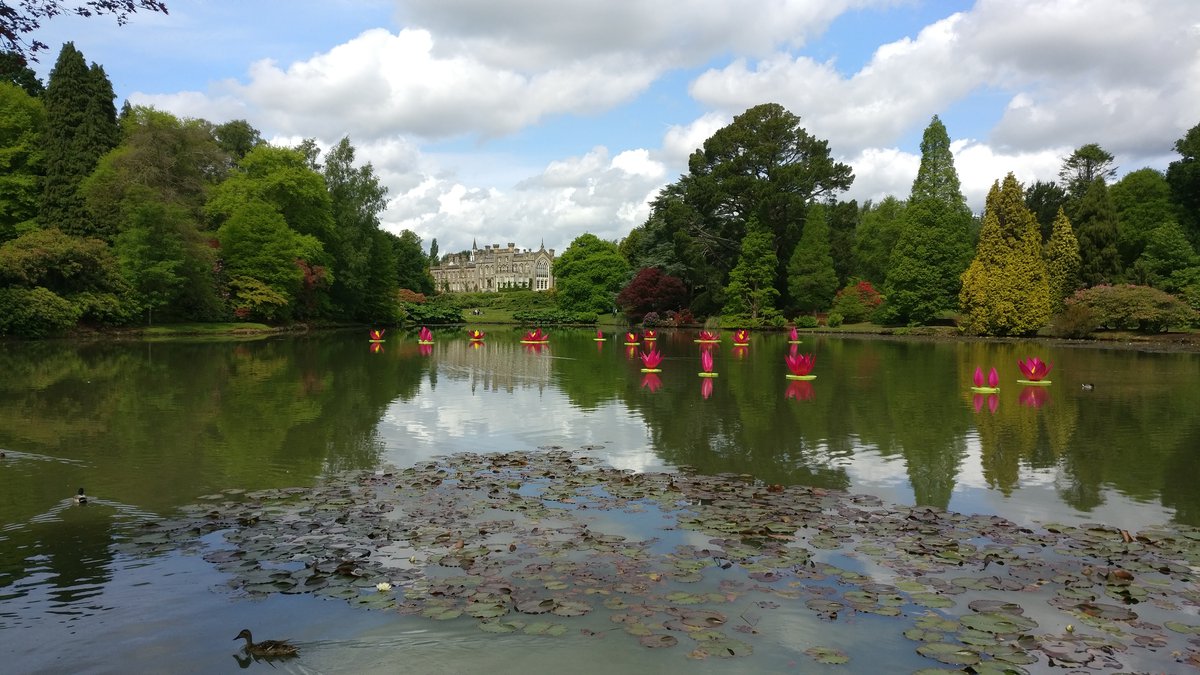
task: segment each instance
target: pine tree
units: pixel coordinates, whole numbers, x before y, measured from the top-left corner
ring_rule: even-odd
[[[825,309],[829,307],[838,288],[838,281],[831,252],[830,237],[826,207],[821,204],[814,204],[809,208],[801,237],[788,263],[788,290],[794,304],[801,312],[812,312]]]
[[[1041,236],[1036,217],[1025,205],[1023,190],[1011,172],[1001,184],[995,184],[989,193],[975,257],[964,274],[959,298],[967,332],[988,335],[1023,335],[1033,333],[1045,325],[1050,316],[1051,300],[1046,267],[1041,255]]]
[[[884,290],[887,301],[882,314],[887,322],[916,324],[927,322],[941,312],[955,307],[962,273],[970,259],[971,248],[970,233],[971,213],[962,194],[950,146],[950,139],[944,126],[935,115],[923,136],[921,165],[913,185],[900,236],[890,258]]]
[[[94,233],[83,197],[78,190],[80,182],[91,173],[100,157],[115,146],[120,136],[113,99],[112,86],[102,68],[95,66],[89,69],[82,54],[69,41],[63,47],[50,75],[44,98],[46,110],[46,132],[44,136],[44,164],[46,171],[38,220],[41,227],[58,227],[71,234],[111,237],[112,233]]]
[[[1079,245],[1070,222],[1061,206],[1053,222],[1052,232],[1046,248],[1046,261],[1052,309],[1057,310],[1062,308],[1064,300],[1079,287],[1079,274],[1081,262]]]
[[[738,263],[730,273],[730,280],[724,291],[727,299],[723,312],[725,316],[749,319],[753,321],[769,319],[779,314],[774,304],[780,293],[773,285],[777,259],[773,249],[772,235],[753,218],[747,224],[745,237],[742,241]]]
[[[1083,197],[1074,220],[1080,249],[1081,263],[1080,273],[1082,282],[1088,286],[1117,282],[1121,272],[1118,245],[1119,235],[1116,210],[1111,200],[1104,180],[1099,179],[1092,182]]]

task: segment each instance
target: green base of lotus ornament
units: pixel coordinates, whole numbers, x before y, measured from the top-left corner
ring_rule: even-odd
[[[427,341],[423,340],[419,340],[418,343],[420,345],[433,345],[434,341],[431,340]]]
[[[653,368],[642,368],[641,371],[643,373],[661,373],[662,371],[661,369]]]
[[[1024,385],[1035,386],[1047,386],[1051,384],[1051,380],[1032,380],[1018,379],[1017,382]]]
[[[799,375],[787,374],[786,378],[790,380],[809,381],[814,379],[818,376],[812,375]]]
[[[1001,389],[998,387],[976,387],[972,386],[971,391],[975,393],[984,394],[998,393]]]
[[[718,373],[712,372],[701,372],[697,375],[703,377],[713,378],[718,376]]]

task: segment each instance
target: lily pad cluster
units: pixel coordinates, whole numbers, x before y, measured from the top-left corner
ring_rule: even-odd
[[[1019,525],[1003,518],[887,504],[872,496],[797,486],[768,485],[743,474],[702,475],[686,468],[672,473],[638,473],[605,467],[589,457],[549,447],[529,452],[449,455],[409,468],[335,475],[315,487],[251,492],[231,490],[208,496],[173,520],[146,522],[128,533],[123,546],[147,554],[188,546],[230,576],[230,585],[248,596],[307,593],[438,621],[475,621],[485,633],[588,637],[618,631],[628,634],[630,648],[678,650],[693,660],[752,656],[776,609],[800,612],[831,627],[871,616],[911,642],[915,653],[943,668],[1022,674],[1028,667],[1169,671],[1200,666],[1200,530],[1167,525],[1134,533],[1101,525]],[[824,664],[854,663],[854,652],[801,640],[788,648]]]

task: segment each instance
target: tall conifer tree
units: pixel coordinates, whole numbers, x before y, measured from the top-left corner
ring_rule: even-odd
[[[1118,245],[1119,235],[1116,210],[1103,179],[1097,179],[1091,183],[1078,207],[1075,223],[1081,258],[1081,280],[1085,285],[1090,286],[1116,282],[1121,272]]]
[[[120,132],[116,119],[112,86],[101,67],[88,68],[82,54],[69,41],[63,47],[51,73],[44,97],[47,122],[44,147],[45,175],[39,221],[43,227],[58,227],[71,234],[111,237],[112,233],[94,233],[84,200],[78,189],[81,181],[92,172],[99,158],[117,144]]]
[[[777,258],[772,246],[772,237],[769,231],[752,217],[746,226],[746,235],[742,241],[738,263],[730,273],[730,281],[725,290],[727,299],[723,312],[726,316],[756,320],[767,319],[778,315],[775,303],[780,294],[773,284]]]
[[[889,262],[884,294],[888,298],[882,314],[888,322],[923,323],[935,317],[938,312],[955,308],[960,286],[960,276],[970,260],[971,249],[970,234],[971,214],[961,191],[946,128],[935,115],[925,131],[921,145],[922,158],[918,174],[913,184],[900,235]]]
[[[1049,320],[1051,303],[1046,267],[1041,255],[1041,234],[1036,218],[1025,205],[1023,189],[1010,172],[1001,184],[995,184],[989,193],[978,245],[974,259],[963,276],[963,284],[959,299],[965,318],[965,327],[969,332],[988,335],[1022,335],[1034,333]]]
[[[828,208],[822,204],[813,204],[808,210],[802,234],[788,264],[788,289],[793,304],[802,312],[812,312],[828,308],[838,288],[838,281],[831,252],[830,233],[827,214]]]
[[[1052,232],[1045,253],[1052,310],[1062,309],[1064,299],[1071,295],[1079,286],[1080,257],[1079,245],[1070,222],[1061,206],[1053,222]]]

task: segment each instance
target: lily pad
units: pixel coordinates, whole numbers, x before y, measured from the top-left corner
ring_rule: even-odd
[[[815,646],[804,650],[804,653],[820,663],[832,665],[841,665],[849,662],[850,657],[840,650],[834,648],[819,646]]]

